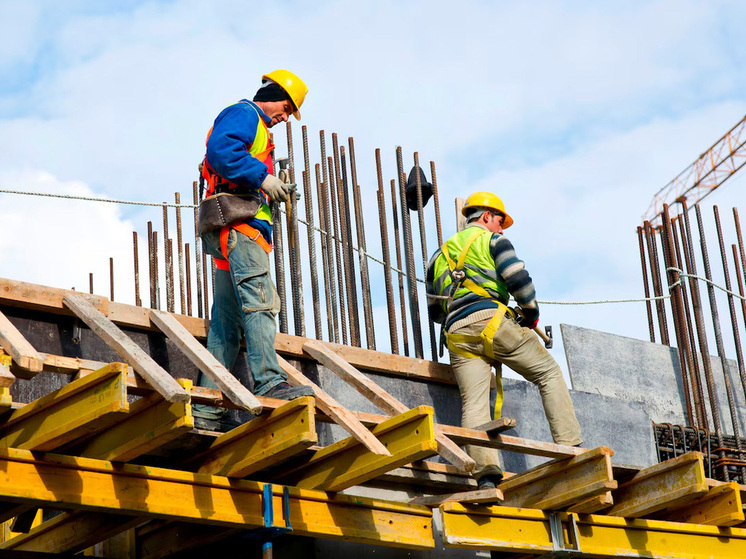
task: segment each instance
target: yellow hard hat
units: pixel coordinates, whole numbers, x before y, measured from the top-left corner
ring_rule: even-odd
[[[504,217],[502,228],[505,229],[509,227],[513,224],[513,219],[506,213],[503,201],[497,196],[491,192],[480,191],[472,194],[468,197],[461,211],[462,215],[466,216],[472,208],[481,208],[494,210],[500,212]]]
[[[281,86],[289,96],[295,107],[293,114],[297,120],[301,119],[299,108],[300,108],[308,91],[308,89],[304,81],[292,72],[284,69],[278,69],[262,76],[262,79],[269,79]]]

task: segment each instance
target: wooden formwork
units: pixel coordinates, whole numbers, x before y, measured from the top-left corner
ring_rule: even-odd
[[[628,539],[631,549],[649,530],[697,548],[713,536],[705,527],[720,527],[721,538],[732,539],[736,550],[746,538],[740,486],[706,480],[701,455],[694,452],[640,471],[613,467],[611,448],[581,449],[504,435],[516,423],[508,418],[476,430],[434,423],[433,410],[425,406],[408,409],[358,370],[370,365],[437,382],[453,382],[442,365],[286,336],[278,336],[278,352],[319,362],[377,405],[383,414],[354,412],[345,408],[281,357],[291,383],[311,385],[315,396],[288,402],[253,396],[210,355],[196,338],[204,335],[205,321],[113,303],[98,297],[0,280],[0,304],[74,316],[89,325],[122,360],[111,363],[37,352],[1,311],[0,320],[0,415],[0,521],[7,522],[0,549],[49,553],[75,553],[106,541],[106,556],[162,557],[267,527],[267,506],[274,512],[269,528],[283,530],[289,522],[293,534],[418,549],[434,548],[432,508],[438,507],[443,518],[444,543],[449,546],[492,549],[504,553],[537,554],[567,550],[604,556],[612,548],[586,538],[588,530],[607,530],[611,539]],[[469,473],[474,462],[458,447],[464,443],[548,457],[552,460],[525,472],[508,475],[497,490],[478,492]],[[128,338],[122,327],[139,327],[162,332],[204,373],[214,379],[220,390],[205,389],[175,378]],[[196,403],[239,408],[259,415],[224,435],[194,429],[191,406]],[[25,405],[11,402],[9,387],[41,373],[68,374],[75,380]],[[425,493],[405,503],[337,493],[358,485],[419,488]],[[316,422],[334,422],[351,436],[328,446],[319,446]],[[423,461],[437,455],[451,464]],[[625,529],[617,520],[628,519]]]

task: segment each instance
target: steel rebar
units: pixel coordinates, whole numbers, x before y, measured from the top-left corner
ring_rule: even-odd
[[[164,264],[165,274],[167,309],[168,312],[174,312],[174,298],[173,265],[173,256],[171,253],[171,247],[169,233],[167,203],[163,202],[162,210],[163,212],[163,234],[164,256]]]
[[[356,163],[353,138],[349,136],[348,140],[353,198],[355,212],[360,272],[366,334],[367,349],[376,350],[375,331],[371,298],[371,293],[366,240],[365,235],[364,217],[360,189],[357,179]]]
[[[341,222],[338,210],[337,197],[339,180],[335,171],[332,177],[333,162],[333,158],[328,156],[328,163],[330,175],[329,193],[330,195],[333,227],[334,233],[334,245],[336,261],[338,287],[339,289],[339,302],[340,322],[342,338],[342,343],[346,345],[348,340],[347,329],[347,320],[349,316],[345,311],[345,290],[343,254],[341,235]]]
[[[93,277],[93,273],[89,273],[89,293],[92,294],[94,293],[94,286]]]
[[[178,271],[179,283],[180,305],[180,311],[182,315],[186,313],[185,296],[184,260],[182,230],[181,210],[180,205],[180,193],[175,193],[177,238]]]
[[[423,206],[422,189],[418,152],[414,152],[414,164],[416,169],[415,176],[415,180],[417,199],[417,205],[418,221],[421,244],[421,252],[423,268],[423,277],[426,277],[429,257],[427,249],[426,240],[425,222]],[[435,335],[435,331],[434,322],[430,320],[428,315],[427,323],[431,349],[432,362],[438,362],[438,351]]]
[[[430,162],[431,172],[431,176],[433,191],[434,210],[435,214],[437,231],[438,245],[439,247],[443,245],[443,241],[441,225],[441,218],[438,194],[436,173],[434,160]]]
[[[302,137],[304,161],[303,183],[304,193],[304,206],[305,208],[307,240],[309,255],[309,263],[311,271],[312,302],[314,323],[316,339],[320,340],[323,339],[323,331],[322,327],[317,262],[315,228],[310,170],[310,159],[307,132],[307,128],[304,124],[302,127]]]
[[[272,202],[271,207],[273,238],[276,285],[276,287],[280,301],[279,326],[280,332],[288,334],[287,313],[287,309],[284,262],[283,237],[280,208],[278,203]]]
[[[190,243],[185,243],[184,251],[185,257],[185,264],[186,286],[186,308],[188,316],[192,316],[192,297],[191,274]]]
[[[300,265],[299,250],[298,207],[298,202],[295,196],[295,192],[291,192],[286,201],[287,221],[288,232],[287,233],[289,262],[294,278],[290,283],[293,306],[293,312],[294,332],[296,336],[305,337],[305,326],[302,287],[302,270]],[[296,184],[295,164],[291,121],[287,121],[286,126],[289,166],[289,179],[292,184]]]
[[[322,231],[320,235],[321,259],[321,265],[323,277],[323,290],[325,302],[325,309],[328,340],[334,341],[334,317],[332,313],[332,299],[331,290],[334,286],[334,282],[330,281],[329,274],[330,270],[325,243],[328,233],[325,229],[325,211],[324,206],[323,183],[321,179],[321,168],[320,164],[315,164],[315,173],[319,226]]]
[[[152,309],[156,308],[156,284],[154,270],[154,258],[153,235],[153,229],[152,222],[148,220],[147,224],[148,246],[149,275],[150,307]]]
[[[352,229],[352,222],[350,206],[350,188],[347,173],[346,151],[344,146],[340,146],[340,164],[342,176],[341,190],[341,199],[343,203],[340,207],[344,209],[345,220],[346,256],[347,265],[346,270],[346,278],[348,294],[348,307],[351,312],[350,328],[352,343],[358,347],[362,347],[358,303],[357,286],[354,263]]]
[[[660,298],[663,294],[657,250],[657,243],[655,239],[655,231],[647,220],[643,225],[648,248],[648,253],[650,261],[651,275],[653,282],[654,295]],[[661,336],[661,343],[665,345],[670,345],[669,340],[667,321],[663,299],[656,299],[656,305],[659,325],[659,329]]]
[[[203,317],[203,305],[202,301],[203,297],[202,284],[202,257],[201,240],[199,235],[198,216],[198,204],[200,203],[198,187],[198,181],[193,181],[194,219],[195,251],[195,276],[197,301],[196,306],[199,319]],[[205,181],[200,175],[200,182]]]
[[[135,305],[140,307],[142,306],[142,302],[140,298],[139,263],[139,257],[138,236],[136,231],[133,231],[134,272],[135,301]]]
[[[382,245],[382,254],[384,263],[383,269],[389,326],[391,349],[392,354],[399,354],[398,339],[398,328],[396,318],[393,288],[391,274],[391,266],[389,240],[385,203],[381,158],[381,150],[377,148],[375,152],[378,188],[377,192],[378,204],[379,222]]]
[[[641,262],[643,280],[644,292],[649,329],[650,342],[655,343],[655,329],[650,298],[649,283],[647,271],[647,267],[645,257],[645,244],[643,236],[643,228],[639,225],[637,228],[638,239]]]
[[[323,211],[323,227],[326,233],[322,239],[323,255],[326,262],[325,273],[328,269],[327,283],[325,291],[329,298],[331,305],[327,304],[327,314],[331,315],[330,328],[331,326],[330,340],[338,344],[340,340],[340,322],[338,318],[337,295],[338,278],[335,260],[335,250],[337,246],[333,233],[332,221],[334,218],[330,208],[330,195],[333,190],[330,186],[330,180],[331,164],[326,155],[325,131],[321,130],[320,135],[321,170],[323,179],[320,185],[320,194],[319,211]],[[345,307],[341,304],[340,308]]]
[[[109,261],[110,283],[110,301],[114,302],[114,259],[110,257]]]
[[[399,296],[402,320],[402,343],[405,356],[409,356],[409,348],[406,305],[404,283],[402,260],[401,254],[399,224],[398,219],[396,182],[394,178],[391,181],[392,210],[395,244],[395,249],[398,273]]]
[[[155,290],[155,308],[160,310],[161,306],[161,301],[159,281],[158,248],[158,238],[157,231],[153,231],[152,234],[153,258],[153,270]]]
[[[208,267],[207,263],[208,261],[206,253],[203,251],[201,254],[202,269],[204,271],[202,280],[203,282],[203,294],[204,314],[204,318],[210,320],[210,305],[209,301],[208,280],[208,275],[213,275],[208,273]],[[214,264],[212,266],[214,269]]]

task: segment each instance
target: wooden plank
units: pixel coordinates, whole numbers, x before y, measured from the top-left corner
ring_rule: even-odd
[[[163,369],[143,350],[137,345],[90,303],[79,295],[67,293],[63,300],[66,305],[114,350],[132,365],[139,374],[157,391],[167,400],[173,402],[189,402],[189,394]]]
[[[0,311],[0,346],[9,354],[19,367],[25,370],[28,374],[26,378],[31,378],[43,370],[43,360],[32,346],[23,336],[4,314]]]
[[[10,448],[0,450],[0,501],[19,501],[27,504],[52,508],[151,517],[249,530],[264,525],[262,498],[264,483],[154,467],[119,464],[86,458],[38,453]],[[433,548],[432,511],[425,507],[356,496],[336,495],[289,487],[290,517],[294,535],[340,539],[358,542],[421,549]],[[274,526],[285,526],[282,502],[284,487],[276,484],[273,489]]]
[[[473,491],[459,492],[450,494],[422,496],[411,499],[409,502],[415,504],[422,504],[427,506],[436,507],[445,502],[458,502],[472,504],[497,505],[502,503],[504,498],[502,491],[498,487],[493,489],[471,490]]]
[[[125,368],[120,363],[112,363],[91,375],[71,383],[14,411],[6,422],[0,426],[0,446],[46,451],[57,448],[83,436],[106,428],[123,417],[129,409],[126,394]]]
[[[499,486],[504,495],[504,505],[508,506],[555,510],[575,504],[595,496],[603,494],[617,487],[611,468],[611,457],[614,452],[604,446],[591,450],[587,450],[582,454],[568,459],[556,460],[547,464],[543,464],[532,469],[504,480]]]
[[[475,430],[480,431],[484,431],[489,434],[498,433],[511,429],[516,427],[517,423],[515,418],[502,417],[473,428]]]
[[[708,479],[709,491],[705,494],[682,506],[672,508],[656,513],[651,517],[660,520],[665,520],[715,526],[737,526],[746,520],[741,499],[740,488],[737,483],[723,483]]]
[[[190,404],[182,402],[167,402],[158,393],[154,392],[130,404],[129,413],[114,425],[90,438],[74,449],[76,455],[85,457],[122,462],[127,462],[162,446],[194,428],[194,423]],[[187,392],[191,391],[192,381],[180,378],[179,383]]]
[[[629,481],[621,485],[613,494],[615,505],[604,513],[610,516],[620,516],[628,518],[637,518],[652,514],[663,509],[681,505],[707,493],[709,489],[705,476],[702,453],[691,452],[675,458],[655,465],[642,470]]]
[[[232,375],[230,371],[217,360],[204,346],[200,344],[182,324],[171,314],[163,311],[153,310],[150,314],[150,319],[190,360],[203,373],[212,380],[221,391],[235,404],[239,407],[247,410],[256,415],[262,413],[262,407],[256,397]]]
[[[598,512],[608,508],[614,503],[612,493],[613,492],[609,491],[577,503],[565,509],[569,512],[572,512],[580,514],[590,514]]]
[[[436,490],[440,493],[450,493],[463,492],[476,489],[476,482],[470,474],[465,474],[450,464],[427,461],[418,461],[412,464],[405,465],[385,473],[368,483],[375,484],[380,483],[405,486],[409,490],[415,487],[427,488],[431,491]]]
[[[391,457],[383,457],[372,453],[353,437],[348,438],[318,450],[307,463],[290,471],[282,473],[280,478],[298,487],[331,491],[339,491],[374,478],[384,472],[419,459],[431,456],[436,453],[437,447],[434,438],[432,407],[419,406],[379,424],[373,431],[391,452]]]
[[[200,465],[198,471],[202,473],[241,478],[283,461],[318,442],[315,425],[314,410],[314,399],[310,397],[302,397],[286,403],[271,413],[252,420],[216,438],[206,453],[189,462]]]
[[[81,511],[70,513],[64,513],[35,527],[26,534],[20,535],[0,544],[0,549],[30,552],[47,553],[77,553],[116,534],[129,529],[142,523],[143,519],[131,516],[102,514]]]
[[[304,344],[303,349],[317,361],[336,374],[382,410],[386,413],[393,415],[401,414],[409,408],[402,403],[372,380],[356,369],[321,342],[315,341],[309,341]],[[465,472],[472,472],[476,465],[474,460],[440,431],[436,427],[435,436],[438,447],[438,453],[448,461]]]
[[[354,414],[345,408],[281,357],[278,355],[278,362],[287,375],[290,383],[297,386],[308,386],[312,388],[316,399],[316,405],[336,423],[341,426],[373,453],[382,456],[391,456],[385,446],[356,418]]]

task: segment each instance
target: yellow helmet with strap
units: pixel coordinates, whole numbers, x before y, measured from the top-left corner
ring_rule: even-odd
[[[509,227],[513,224],[513,219],[506,213],[503,201],[497,196],[491,192],[480,191],[472,194],[468,197],[461,211],[465,217],[474,208],[481,208],[494,210],[504,215],[504,221],[502,225],[503,230]]]
[[[293,114],[298,121],[302,118],[299,110],[306,96],[308,89],[304,81],[292,72],[284,69],[278,69],[262,76],[262,79],[269,79],[276,83],[286,91],[294,105],[295,109]]]

